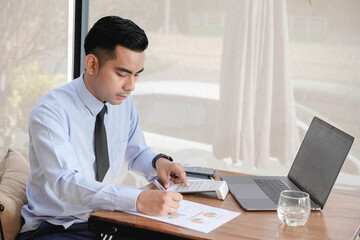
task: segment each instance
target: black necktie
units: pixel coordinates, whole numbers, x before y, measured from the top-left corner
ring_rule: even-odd
[[[95,153],[97,169],[97,179],[98,181],[102,181],[109,167],[109,162],[108,151],[107,142],[106,131],[104,123],[104,117],[107,107],[108,106],[104,105],[103,109],[99,112],[96,118],[95,127]]]

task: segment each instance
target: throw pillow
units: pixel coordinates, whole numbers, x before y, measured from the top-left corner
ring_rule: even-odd
[[[0,177],[2,173],[0,185],[0,203],[5,207],[4,211],[0,213],[1,220],[5,239],[10,240],[15,239],[22,225],[21,210],[22,206],[27,203],[26,192],[26,183],[30,173],[30,169],[29,162],[17,152],[14,150],[9,148],[7,154],[5,154],[4,159],[0,159]]]

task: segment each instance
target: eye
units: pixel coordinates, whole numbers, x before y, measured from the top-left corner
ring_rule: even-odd
[[[122,77],[126,77],[127,75],[128,74],[117,73],[118,76]]]

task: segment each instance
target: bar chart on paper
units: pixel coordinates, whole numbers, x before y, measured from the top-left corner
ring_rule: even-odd
[[[178,209],[177,213],[168,216],[162,217],[155,217],[138,213],[132,213],[134,214],[160,221],[190,229],[202,232],[207,233],[238,216],[240,213],[218,208],[213,207],[189,201],[183,200],[180,205]]]

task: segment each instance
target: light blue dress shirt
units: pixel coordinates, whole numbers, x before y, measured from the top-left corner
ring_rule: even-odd
[[[98,209],[136,211],[136,201],[141,190],[131,187],[106,184],[96,181],[96,167],[94,149],[94,129],[96,116],[103,107],[103,103],[93,96],[87,89],[82,76],[67,84],[53,90],[42,98],[34,107],[30,115],[29,126],[30,143],[29,148],[29,157],[31,165],[31,173],[26,188],[28,204],[22,207],[22,215],[25,219],[25,223],[20,232],[36,229],[44,220],[57,225],[62,225],[66,228],[74,223],[87,221],[91,213]],[[156,171],[152,166],[152,160],[157,154],[152,152],[146,144],[139,122],[139,116],[132,99],[130,96],[119,105],[113,105],[106,103],[108,109],[104,119],[107,135],[111,179],[114,179],[121,167],[124,159],[127,163],[129,170],[135,171],[149,180],[156,175]]]

